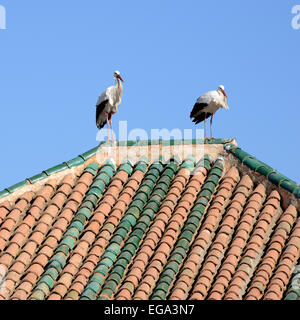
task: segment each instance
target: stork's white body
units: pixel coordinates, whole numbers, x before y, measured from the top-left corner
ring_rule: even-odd
[[[194,105],[193,109],[189,117],[197,124],[203,121],[205,122],[204,126],[205,130],[205,139],[206,137],[206,119],[211,117],[211,139],[212,137],[212,121],[214,113],[220,108],[229,109],[227,102],[227,96],[225,92],[224,86],[220,85],[218,90],[208,92],[199,97]]]
[[[213,90],[215,91],[210,91],[204,94],[198,98],[196,103],[199,104],[207,104],[207,106],[200,110],[199,111],[200,113],[204,112],[209,114],[213,114],[220,108],[229,109],[229,108],[227,104],[227,99],[223,94],[223,93],[218,90]]]
[[[119,71],[115,71],[114,76],[116,83],[115,85],[108,88],[101,94],[97,102],[96,119],[96,125],[100,130],[104,125],[110,121],[113,114],[118,112],[118,108],[120,105],[122,100],[123,88],[121,81],[123,81],[120,75]]]
[[[116,113],[121,103],[122,97],[123,88],[121,83],[119,79],[116,85],[115,86],[111,86],[104,91],[99,98],[97,105],[100,105],[102,102],[107,101],[108,103],[106,104],[105,111],[109,113],[112,112]]]

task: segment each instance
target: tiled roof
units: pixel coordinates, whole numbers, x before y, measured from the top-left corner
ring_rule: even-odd
[[[300,269],[297,265],[300,253],[300,223],[297,185],[287,178],[275,179],[278,172],[262,170],[261,162],[237,148],[234,141],[218,140],[204,147],[204,156],[200,156],[192,147],[190,156],[178,150],[176,142],[170,143],[125,143],[140,157],[137,162],[123,156],[122,143],[115,147],[118,157],[110,158],[106,149],[95,149],[59,168],[47,170],[35,179],[26,179],[26,184],[4,190],[0,202],[0,265],[5,272],[4,284],[0,289],[0,299],[99,300],[116,299],[120,300],[209,299],[245,299],[260,300],[299,299],[300,293],[298,282]],[[186,145],[201,145],[200,141],[192,141]],[[158,152],[155,160],[150,157],[152,151]]]

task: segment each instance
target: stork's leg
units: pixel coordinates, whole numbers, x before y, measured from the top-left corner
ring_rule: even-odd
[[[108,142],[110,140],[109,127],[108,113],[106,113],[107,127]]]
[[[112,141],[114,141],[114,138],[112,126],[112,115],[110,118],[111,134],[112,136]]]
[[[204,129],[205,131],[204,140],[207,139],[206,130],[206,114],[205,112],[204,123]]]
[[[211,134],[211,139],[213,139],[212,128],[213,114],[211,116],[210,126]]]

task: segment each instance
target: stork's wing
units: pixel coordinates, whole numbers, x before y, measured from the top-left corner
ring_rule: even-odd
[[[193,118],[197,116],[197,115],[202,113],[206,106],[207,108],[208,104],[206,103],[198,103],[198,101],[197,101],[194,106],[193,109],[190,114],[190,118]]]
[[[103,92],[98,99],[96,106],[97,107],[103,103],[104,101],[108,101],[109,98],[107,94],[107,90]]]
[[[108,100],[105,100],[101,102],[101,103],[97,105],[96,110],[96,124],[99,129],[101,129],[106,124],[107,120],[107,116],[105,110],[106,106],[108,102]],[[108,120],[110,120],[112,116],[112,113],[109,113],[108,116]]]
[[[206,118],[208,118],[211,114],[206,112],[206,107],[207,107],[218,98],[218,93],[215,91],[209,91],[198,98],[196,102],[190,115],[190,118],[194,118],[193,121],[197,123],[198,123],[204,120],[206,113]]]
[[[105,125],[107,121],[105,109],[108,103],[112,106],[113,105],[114,105],[116,93],[116,88],[115,86],[111,86],[104,91],[99,98],[96,105],[96,123],[98,128],[100,129]],[[109,119],[107,120],[111,120],[110,119],[112,115],[113,114],[109,113]]]
[[[105,125],[106,121],[106,115],[104,111],[107,103],[109,102],[109,88],[108,88],[101,94],[97,102],[96,107],[96,124],[99,129],[100,129]]]
[[[100,105],[103,102],[107,100],[108,100],[111,105],[115,104],[114,103],[115,98],[116,94],[116,87],[114,86],[110,86],[103,92],[99,98],[96,106]]]

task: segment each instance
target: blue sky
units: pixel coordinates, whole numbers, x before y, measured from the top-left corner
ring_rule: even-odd
[[[150,132],[150,128],[195,128],[189,117],[192,106],[199,95],[224,83],[228,95],[230,110],[219,110],[214,119],[214,135],[218,138],[236,138],[240,147],[299,183],[300,179],[299,160],[299,73],[300,30],[295,30],[291,27],[292,7],[300,2],[285,0],[278,1],[198,0],[108,1],[90,0],[86,1],[56,0],[0,0],[0,4],[6,7],[7,30],[0,30],[0,62],[1,68],[0,87],[1,125],[0,190],[55,165],[68,160],[96,146],[95,104],[100,93],[113,82],[112,75],[115,69],[120,70],[125,81],[123,101],[118,113],[113,120],[116,128],[119,120],[128,120],[128,129],[143,128]]]

